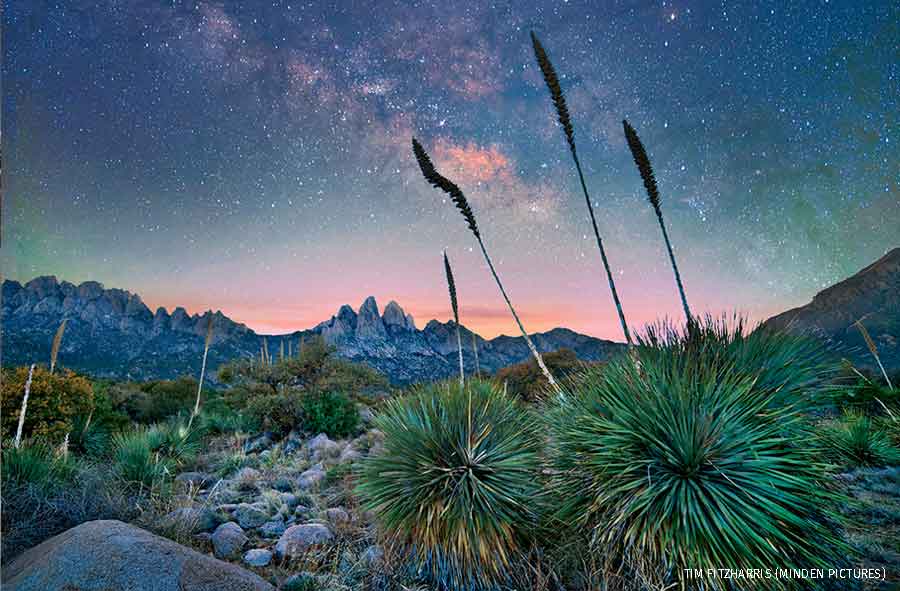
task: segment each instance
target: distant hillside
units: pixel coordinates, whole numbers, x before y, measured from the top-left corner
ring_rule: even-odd
[[[218,312],[189,315],[180,306],[170,314],[163,307],[151,312],[138,295],[119,289],[106,289],[96,281],[76,285],[50,277],[39,277],[23,285],[13,280],[2,283],[2,362],[5,367],[48,360],[53,336],[63,318],[69,319],[58,360],[62,365],[97,376],[141,380],[197,373],[209,314],[213,316],[214,335],[209,357],[210,376],[220,364],[238,357],[258,356],[263,339],[267,339],[269,353],[277,357],[282,341],[294,351],[301,339],[319,335],[336,347],[340,356],[367,364],[384,373],[394,384],[405,384],[448,377],[457,372],[455,324],[431,321],[421,330],[396,302],[390,302],[381,314],[374,298],[367,298],[358,311],[344,304],[333,317],[313,328],[284,335],[260,335]],[[541,352],[569,348],[585,360],[601,360],[621,349],[622,345],[559,328],[532,336]],[[476,335],[481,369],[491,372],[529,357],[523,338],[502,336],[488,341]],[[475,371],[471,332],[463,326],[466,371]]]
[[[799,333],[812,334],[823,339],[834,352],[849,359],[858,366],[875,369],[874,362],[859,331],[853,324],[857,319],[861,319],[877,346],[883,363],[890,373],[900,371],[900,248],[895,248],[880,259],[849,278],[819,292],[808,305],[789,310],[767,320],[763,326]]]

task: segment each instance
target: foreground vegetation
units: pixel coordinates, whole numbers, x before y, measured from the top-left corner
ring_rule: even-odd
[[[430,585],[440,589],[546,588],[659,588],[680,583],[679,570],[721,564],[774,564],[804,568],[858,563],[897,569],[896,542],[900,520],[898,429],[891,415],[900,413],[897,393],[871,379],[824,362],[815,346],[800,338],[746,331],[719,321],[706,321],[689,334],[661,326],[637,341],[637,356],[623,355],[599,366],[570,363],[569,354],[548,355],[551,367],[566,369],[562,395],[552,389],[535,363],[499,372],[503,379],[442,382],[391,395],[381,378],[338,359],[321,343],[311,343],[300,357],[266,366],[240,362],[222,369],[229,388],[204,391],[205,402],[191,429],[186,426],[196,396],[196,382],[188,379],[140,384],[93,383],[64,370],[54,374],[53,388],[32,390],[34,413],[19,449],[11,445],[5,429],[2,468],[4,560],[83,521],[104,518],[124,519],[207,552],[215,551],[208,534],[171,516],[190,515],[213,526],[235,520],[234,503],[265,507],[271,519],[285,523],[327,523],[335,535],[327,544],[253,568],[283,588],[326,588],[338,584],[365,589]],[[21,400],[14,377],[23,371],[9,370],[3,397],[4,426]],[[86,382],[90,403],[69,416],[52,405],[77,406],[66,393],[83,391]],[[272,540],[250,528],[248,544],[271,549]],[[320,432],[339,442],[318,449]],[[180,475],[204,473],[204,484]],[[344,512],[348,521],[328,521]],[[322,480],[307,488],[311,475]]]

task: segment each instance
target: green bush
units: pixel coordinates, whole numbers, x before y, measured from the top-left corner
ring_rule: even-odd
[[[407,550],[409,557],[441,587],[451,589],[486,589],[509,579],[511,565],[520,555],[537,520],[535,508],[540,497],[538,443],[532,415],[485,382],[470,382],[464,391],[455,383],[426,386],[402,398],[389,400],[374,422],[385,435],[384,452],[366,459],[360,470],[358,490],[367,509],[373,511],[387,532]]]
[[[311,433],[324,433],[333,438],[342,438],[352,434],[356,431],[360,420],[359,413],[354,403],[348,398],[340,393],[330,392],[310,393],[303,397],[301,403],[304,430]]]
[[[114,408],[127,413],[132,420],[145,424],[157,422],[179,414],[187,414],[192,410],[195,402],[198,384],[195,378],[184,376],[174,380],[158,380],[141,383],[122,382],[111,386],[106,390]],[[214,392],[207,391],[206,397],[216,396]]]
[[[23,430],[23,437],[37,437],[56,443],[61,441],[72,428],[73,421],[76,416],[88,414],[93,406],[93,392],[90,382],[68,370],[60,370],[51,375],[48,369],[37,366],[33,374]],[[0,414],[3,435],[10,438],[15,436],[27,378],[29,371],[28,366],[12,369],[4,369],[2,373],[2,388],[0,388]]]
[[[244,359],[233,361],[221,367],[218,374],[220,379],[231,386],[223,395],[224,404],[233,412],[241,412],[246,419],[246,426],[283,435],[297,428],[340,436],[348,434],[356,427],[355,418],[351,417],[345,397],[332,392],[367,393],[387,386],[386,378],[370,368],[334,357],[335,349],[320,339],[312,339],[305,344],[297,357],[288,357],[266,365],[257,360]]]
[[[550,389],[549,383],[534,359],[531,358],[523,362],[502,368],[496,372],[496,380],[501,385],[505,383],[509,394],[531,402],[541,400]],[[586,365],[579,360],[574,351],[564,348],[557,351],[543,354],[542,358],[549,371],[557,380],[566,378]]]
[[[900,451],[895,447],[883,425],[867,416],[856,411],[850,411],[845,413],[842,419],[824,427],[820,433],[826,456],[840,465],[853,468],[862,467],[879,467],[892,464],[900,463]]]
[[[604,556],[610,569],[626,567],[652,587],[682,583],[683,569],[703,569],[734,565],[763,568],[774,564],[790,568],[833,567],[841,562],[846,550],[833,526],[840,498],[829,490],[806,414],[828,376],[815,347],[803,339],[761,331],[746,335],[741,327],[707,319],[685,335],[669,327],[654,328],[638,349],[639,365],[629,356],[618,357],[601,370],[589,369],[568,383],[567,391],[550,414],[553,467],[552,489],[558,497],[557,524],[591,532],[594,555]],[[768,589],[780,587],[777,580],[765,580]]]
[[[282,392],[273,393],[261,384],[242,384],[232,388],[228,394],[231,407],[242,409],[249,425],[255,426],[258,430],[270,431],[279,436],[285,435],[293,429],[302,425],[303,418],[302,405],[303,394],[299,391],[292,389],[287,389]]]

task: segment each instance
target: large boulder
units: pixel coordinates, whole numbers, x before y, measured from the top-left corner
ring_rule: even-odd
[[[119,521],[103,520],[84,523],[52,538],[25,552],[2,569],[3,591],[45,591],[49,590],[90,591],[273,591],[273,587],[258,576],[241,568],[199,553],[172,541]]]

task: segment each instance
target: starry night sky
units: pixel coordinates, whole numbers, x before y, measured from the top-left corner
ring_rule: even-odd
[[[621,132],[623,117],[637,128],[656,168],[663,207],[691,306],[697,311],[739,311],[757,320],[809,300],[814,293],[860,269],[900,243],[900,10],[895,2],[517,2],[353,3],[157,2],[150,0],[54,4],[19,0],[3,2],[3,274],[22,281],[46,273],[74,282],[90,279],[138,292],[150,307],[183,305],[193,312],[216,308],[260,331],[276,332],[311,327],[347,302],[356,307],[370,293],[383,305],[394,298],[423,325],[429,319],[450,317],[440,252],[445,246],[454,266],[463,322],[487,336],[516,331],[464,221],[442,194],[425,184],[410,153],[410,137],[417,135],[442,171],[465,190],[504,283],[530,332],[562,326],[603,337],[622,339],[573,165],[532,54],[528,32],[536,30],[561,76],[600,227],[630,325],[638,326],[663,316],[681,318],[680,305],[658,227]]]

